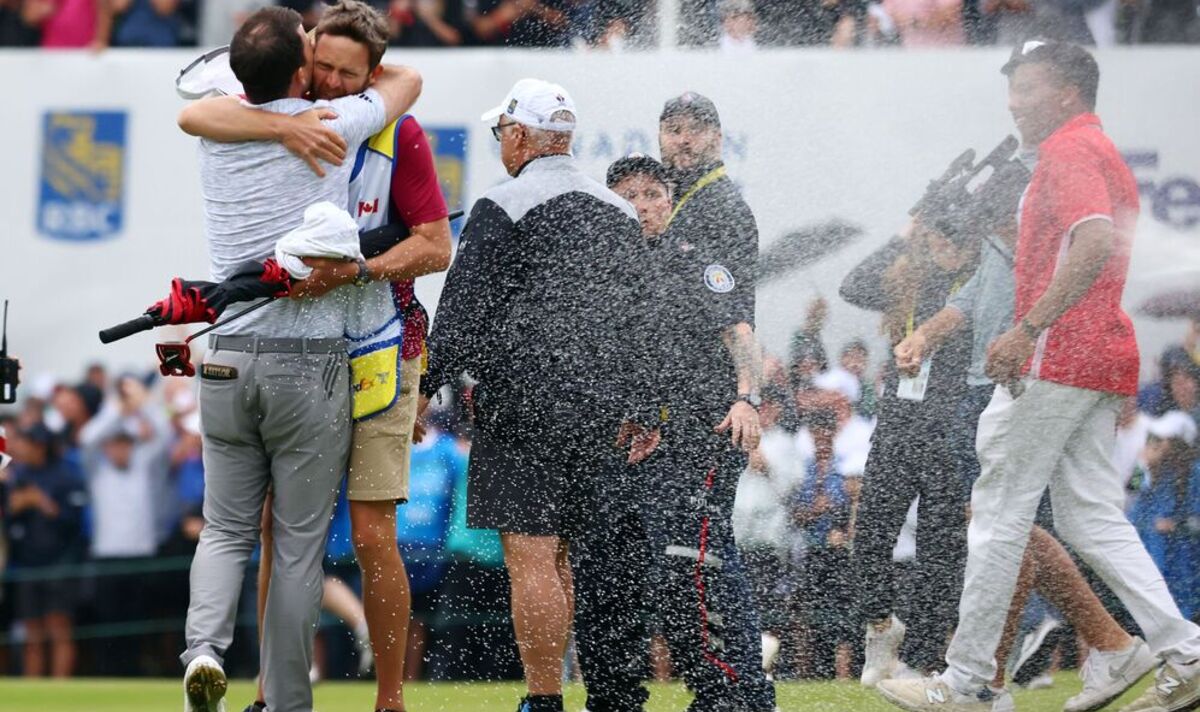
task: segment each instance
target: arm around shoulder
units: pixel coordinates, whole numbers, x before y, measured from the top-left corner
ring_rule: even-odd
[[[415,104],[421,93],[423,85],[423,78],[417,70],[411,67],[399,65],[381,65],[381,72],[371,86],[379,93],[383,100],[388,123],[398,118],[409,110]]]

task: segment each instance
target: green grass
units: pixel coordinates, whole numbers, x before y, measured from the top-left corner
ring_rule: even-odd
[[[0,680],[0,709],[4,712],[175,712],[182,709],[182,694],[179,680],[111,680],[31,681],[9,678]],[[408,708],[414,712],[512,712],[522,692],[522,685],[515,683],[417,683],[409,686],[406,693]],[[785,712],[890,712],[896,710],[876,695],[854,683],[810,682],[778,684],[779,708]],[[315,694],[316,712],[371,712],[374,699],[374,683],[354,682],[318,684]],[[1059,712],[1065,699],[1078,691],[1080,685],[1074,674],[1060,673],[1053,689],[1016,693],[1018,712]],[[690,698],[681,685],[653,685],[648,712],[682,712]],[[239,712],[253,696],[252,682],[237,680],[232,682],[228,698],[229,712]],[[567,711],[580,712],[584,699],[582,687],[574,685],[567,688]],[[1108,709],[1115,710],[1132,699],[1148,684],[1149,678]]]

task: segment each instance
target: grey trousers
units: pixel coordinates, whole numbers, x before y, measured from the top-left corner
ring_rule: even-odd
[[[336,353],[251,353],[214,349],[202,365],[200,397],[205,475],[204,526],[190,573],[190,601],[186,626],[187,651],[180,657],[185,665],[201,654],[220,660],[233,639],[239,594],[249,558],[259,540],[260,518],[268,486],[273,487],[273,567],[262,632],[261,653],[265,700],[271,712],[312,712],[312,693],[308,675],[311,664],[313,639],[322,593],[322,562],[326,536],[339,483],[347,465],[351,437],[349,371],[344,349]]]

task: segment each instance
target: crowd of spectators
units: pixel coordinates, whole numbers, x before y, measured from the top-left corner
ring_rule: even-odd
[[[1034,35],[1097,45],[1200,42],[1198,0],[673,0],[679,21],[678,44],[689,47],[716,47],[729,52],[746,52],[762,47],[813,46],[892,46],[917,47],[1012,44]],[[654,48],[659,45],[659,0],[372,0],[390,19],[392,45],[419,48],[500,46],[552,48],[586,48],[608,51]],[[0,0],[0,46],[64,48],[215,46],[226,44],[242,19],[271,0]],[[309,26],[318,22],[323,0],[278,0],[300,12]]]
[[[194,382],[128,373],[113,376],[96,363],[75,383],[34,379],[19,410],[0,414],[14,461],[0,480],[0,674],[53,675],[170,675],[175,669],[187,596],[187,569],[201,529],[204,479]],[[827,353],[826,304],[817,299],[783,357],[766,356],[761,442],[740,482],[734,516],[736,534],[762,613],[769,661],[777,677],[852,677],[862,660],[849,560],[854,544],[860,486],[872,434],[879,387],[868,345],[854,339]],[[501,551],[497,534],[465,527],[466,460],[470,437],[469,390],[435,405],[431,430],[413,453],[410,501],[398,509],[399,542],[412,582],[415,612],[408,675],[431,679],[492,679],[520,677]],[[1200,439],[1200,326],[1197,321],[1183,342],[1160,355],[1157,379],[1145,385],[1122,415],[1114,459],[1127,481],[1127,510],[1186,616],[1200,617]],[[326,615],[321,636],[320,674],[333,678],[358,674],[361,647],[355,645],[355,622]],[[325,559],[328,575],[359,589],[345,501],[336,508]],[[230,654],[230,673],[251,676],[257,671],[252,590],[246,590],[238,640]],[[906,564],[915,554],[915,507],[894,549],[899,590],[904,592]],[[657,666],[663,676],[670,662],[660,659]]]

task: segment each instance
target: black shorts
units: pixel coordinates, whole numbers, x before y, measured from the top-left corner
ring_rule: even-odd
[[[43,618],[50,614],[60,614],[73,615],[75,605],[75,587],[78,583],[77,579],[55,579],[46,580],[42,579],[17,581],[13,585],[15,619],[20,620],[34,620]]]
[[[572,427],[557,413],[544,413],[535,419],[497,418],[477,427],[470,455],[468,476],[467,521],[469,527],[536,536],[555,536],[568,540],[577,533],[601,473],[600,463],[606,455],[611,455],[619,423],[600,418],[586,428]]]

